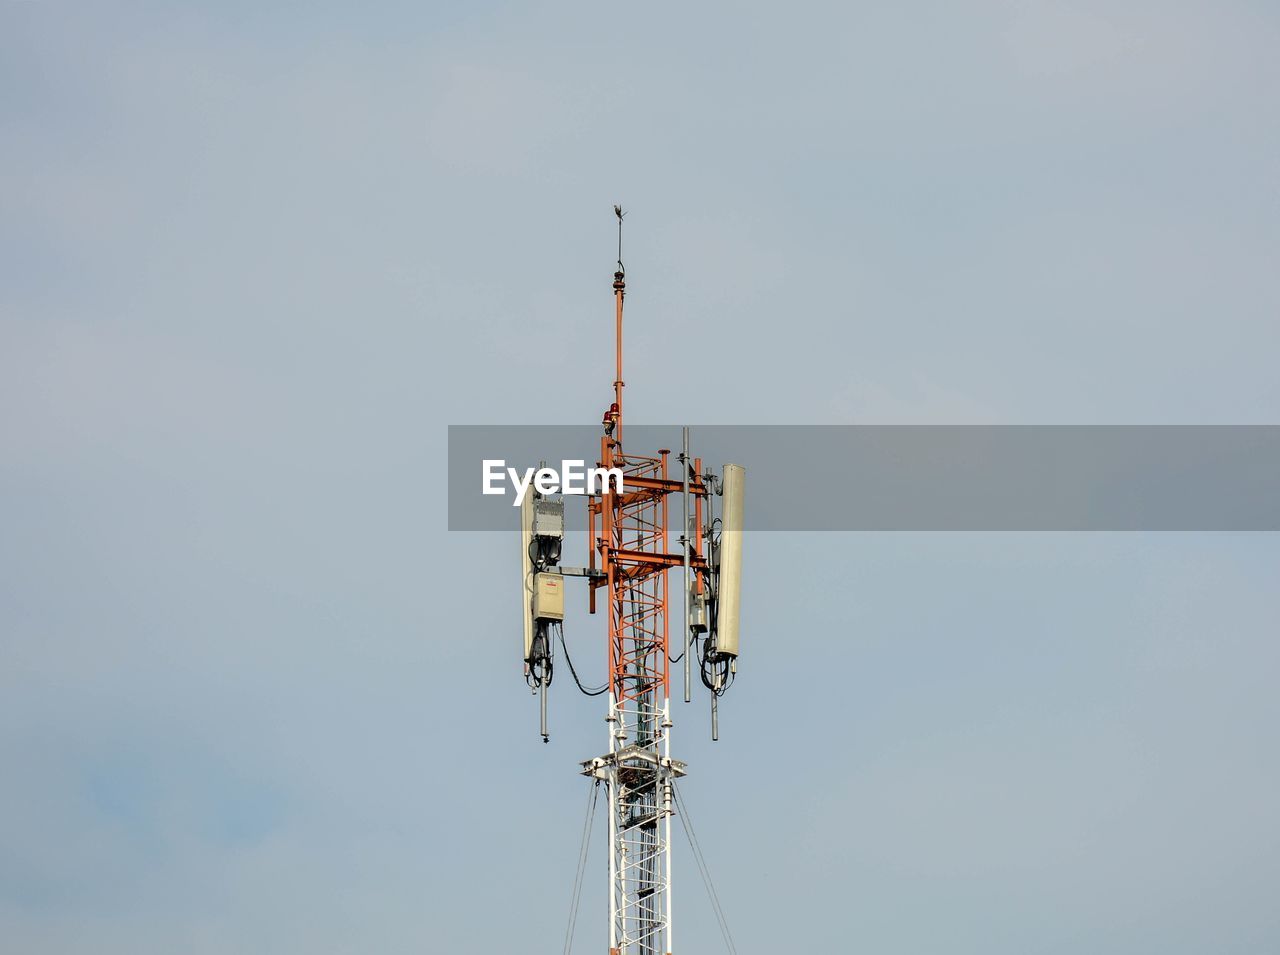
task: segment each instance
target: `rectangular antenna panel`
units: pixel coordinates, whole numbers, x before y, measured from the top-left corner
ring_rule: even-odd
[[[521,519],[520,538],[522,557],[522,574],[520,588],[522,612],[524,659],[528,660],[531,654],[533,641],[532,590],[534,573],[530,552],[532,542],[534,511],[534,502],[532,494],[526,494],[521,505],[520,515]]]

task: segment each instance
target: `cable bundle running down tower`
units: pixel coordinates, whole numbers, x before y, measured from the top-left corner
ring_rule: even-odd
[[[689,431],[685,427],[673,477],[669,449],[644,454],[624,449],[622,327],[626,284],[622,256],[622,209],[614,206],[619,228],[618,259],[614,280],[616,344],[612,402],[603,415],[598,467],[622,479],[587,497],[589,560],[588,568],[559,567],[564,531],[564,498],[530,493],[521,508],[526,678],[540,698],[542,736],[548,739],[546,693],[553,675],[554,635],[563,644],[564,582],[567,575],[587,578],[590,612],[596,614],[599,590],[607,603],[608,684],[597,689],[583,687],[565,655],[579,689],[588,694],[607,693],[608,751],[582,763],[582,774],[605,786],[609,810],[609,955],[672,955],[672,818],[676,811],[675,780],[685,775],[687,765],[671,757],[671,666],[683,661],[685,702],[690,702],[692,660],[697,659],[702,683],[710,690],[712,737],[718,739],[718,701],[734,680],[739,646],[739,609],[745,469],[726,464],[720,476],[703,471],[702,459],[689,457]],[[681,570],[682,618],[676,622],[677,652],[672,655],[669,575]],[[682,522],[673,542],[669,536],[670,500],[679,496]]]

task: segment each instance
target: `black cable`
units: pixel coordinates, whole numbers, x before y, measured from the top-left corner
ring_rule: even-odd
[[[549,642],[546,630],[541,629],[536,631],[533,638],[526,676],[526,680],[533,689],[544,686],[550,687],[553,679],[553,673],[552,646]]]
[[[683,658],[685,654],[696,639],[696,634],[691,631],[690,633],[688,642],[682,650],[676,657],[672,658],[668,655],[668,659],[671,664],[679,663]]]
[[[718,652],[712,657],[710,647],[711,641],[707,639],[700,647],[700,676],[704,686],[718,696],[723,696],[736,677],[732,669],[732,656]]]
[[[607,683],[599,688],[593,690],[589,690],[584,686],[579,677],[573,664],[565,643],[563,625],[557,626],[560,643],[565,656],[565,660],[569,667],[572,676],[579,690],[585,695],[589,697],[599,696],[606,692],[610,687]]]

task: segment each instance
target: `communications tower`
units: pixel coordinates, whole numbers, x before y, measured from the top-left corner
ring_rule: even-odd
[[[622,259],[622,209],[615,206],[619,232],[617,269],[614,274],[615,356],[611,403],[603,415],[598,470],[618,477],[587,497],[588,567],[559,567],[564,533],[564,498],[530,492],[521,507],[526,679],[541,698],[542,736],[547,739],[546,691],[552,681],[555,636],[568,656],[563,637],[565,577],[586,578],[589,611],[594,614],[601,599],[606,603],[608,682],[594,693],[607,693],[607,749],[582,763],[582,773],[606,789],[608,810],[609,955],[670,955],[673,951],[671,831],[677,807],[676,780],[685,775],[686,764],[672,757],[671,669],[683,663],[685,703],[691,700],[691,661],[696,659],[702,684],[710,691],[712,738],[718,738],[718,699],[734,681],[739,645],[739,609],[745,470],[727,463],[719,475],[703,469],[702,458],[690,456],[688,427],[682,430],[682,451],[672,462],[670,449],[646,451],[624,445],[623,311],[627,284]],[[681,612],[672,625],[670,577],[676,571]],[[681,522],[672,534],[670,520],[678,506]]]

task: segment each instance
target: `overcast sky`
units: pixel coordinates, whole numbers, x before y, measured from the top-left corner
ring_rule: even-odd
[[[610,399],[614,201],[628,207],[628,420],[651,423],[1279,424],[1280,13],[1269,3],[1026,2],[676,5],[429,3],[350,6],[4,4],[0,25],[0,948],[20,953],[551,952],[561,949],[586,792],[575,763],[605,748],[600,707],[556,683],[547,747],[520,671],[515,552],[507,535],[445,532],[444,457],[448,423],[595,423]],[[741,952],[1248,955],[1280,949],[1278,538],[1264,534],[773,534],[747,539],[742,666],[713,747],[703,700],[677,712],[676,750],[693,768],[683,790]],[[721,950],[688,850],[677,844],[677,944],[687,952]],[[575,949],[600,951],[604,929],[604,842],[597,831]],[[603,675],[602,622],[575,608],[565,629],[585,680]]]

